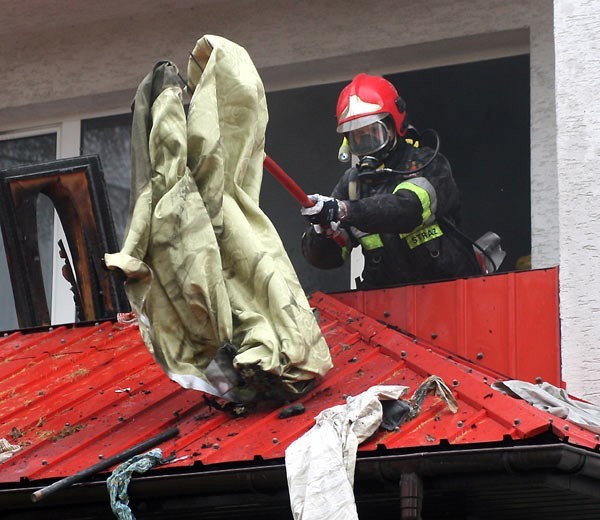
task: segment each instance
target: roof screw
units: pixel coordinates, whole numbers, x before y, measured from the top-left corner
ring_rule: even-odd
[[[595,440],[600,440],[600,435],[595,435]]]
[[[457,426],[460,428],[464,427],[464,422],[462,421],[458,421]]]
[[[66,339],[63,338],[60,340],[61,344],[62,344],[66,343]]]
[[[455,387],[459,385],[459,381],[456,379],[454,379],[452,383]]]
[[[99,322],[95,322],[94,326],[98,327],[99,326]]]
[[[472,368],[468,368],[467,371],[468,373],[472,373],[473,369],[472,371]]]
[[[390,312],[386,310],[386,311],[383,312],[383,316],[387,318],[388,317],[390,316]]]
[[[279,442],[280,441],[276,438],[273,438],[272,441],[274,444],[278,444]]]
[[[70,422],[66,422],[65,425],[65,427],[70,427]]]
[[[7,337],[8,335],[8,334],[6,331],[3,335],[3,337]]]
[[[432,333],[431,334],[431,338],[433,339],[437,339],[438,335],[438,334],[434,332]]]
[[[103,459],[103,457],[104,459],[103,454],[99,454],[98,457],[98,459]]]
[[[406,351],[402,350],[401,352],[401,356],[402,358],[406,357],[407,354]]]
[[[419,343],[418,342],[417,338],[415,338],[411,341],[415,344]]]
[[[543,381],[542,377],[541,376],[537,376],[535,380],[537,384],[541,384]]]
[[[53,331],[54,329],[54,327],[50,327],[49,326],[48,331]]]
[[[521,423],[520,419],[516,418],[514,420],[514,426],[517,426],[521,424]]]
[[[567,425],[565,425],[564,428],[564,430],[568,431],[569,430],[569,426]]]
[[[108,338],[113,338],[113,334],[111,333],[109,333],[108,336]]]
[[[213,449],[217,450],[220,449],[220,445],[216,443],[213,445]]]
[[[43,466],[47,465],[47,461],[46,460],[42,460],[41,463],[42,467]]]
[[[484,356],[483,352],[478,352],[476,356],[477,359],[480,360],[484,358]]]

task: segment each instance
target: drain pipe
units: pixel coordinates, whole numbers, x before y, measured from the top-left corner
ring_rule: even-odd
[[[423,497],[423,482],[417,473],[406,473],[400,477],[401,520],[421,520],[421,513]]]

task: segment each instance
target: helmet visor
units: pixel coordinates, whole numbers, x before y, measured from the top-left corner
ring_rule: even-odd
[[[360,157],[373,154],[384,147],[390,141],[390,134],[386,125],[380,120],[369,125],[347,132],[348,140],[351,152],[355,155]]]

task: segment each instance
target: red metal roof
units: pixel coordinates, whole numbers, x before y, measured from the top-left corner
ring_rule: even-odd
[[[558,278],[558,268],[516,272],[370,291],[356,291],[337,294],[336,298],[370,316],[409,332],[466,359],[476,362],[479,367],[490,369],[508,378],[533,382],[541,380],[562,388],[561,371]]]
[[[526,439],[550,430],[559,438],[586,448],[598,448],[597,435],[536,409],[524,401],[513,399],[491,389],[495,373],[459,359],[441,348],[404,334],[369,317],[331,295],[316,293],[310,301],[318,311],[321,328],[330,347],[335,366],[319,385],[301,401],[306,409],[304,414],[283,419],[278,418],[280,409],[259,409],[244,417],[234,418],[209,406],[201,392],[183,389],[171,381],[154,362],[142,342],[136,325],[106,322],[93,325],[63,326],[40,332],[13,332],[0,339],[0,436],[24,447],[0,466],[0,484],[64,477],[93,465],[175,425],[181,434],[161,445],[164,454],[175,452],[178,459],[173,466],[209,465],[223,463],[247,463],[259,459],[282,459],[287,446],[313,426],[315,416],[324,408],[343,403],[345,395],[356,395],[377,384],[397,384],[409,386],[412,392],[429,374],[439,375],[453,391],[459,404],[458,414],[452,415],[437,397],[427,396],[421,414],[395,432],[380,432],[359,448],[362,453],[384,446],[388,449],[427,449],[443,443],[458,445],[502,442],[505,438]]]

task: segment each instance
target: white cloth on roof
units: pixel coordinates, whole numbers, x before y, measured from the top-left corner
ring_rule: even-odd
[[[320,520],[324,518],[331,520],[351,520],[358,519],[353,490],[355,465],[358,446],[376,431],[383,419],[383,412],[380,400],[399,399],[409,390],[407,386],[399,386],[382,385],[372,387],[357,396],[348,398],[346,404],[335,406],[322,411],[315,419],[316,423],[309,431],[290,445],[285,452],[285,460],[291,507],[295,520]]]
[[[499,391],[503,391],[512,396],[522,398],[537,408],[560,418],[568,420],[584,428],[600,434],[600,407],[593,404],[572,399],[565,390],[546,382],[534,384],[518,380],[508,380],[493,383],[492,388]]]
[[[4,438],[0,438],[0,463],[1,463],[10,458],[15,453],[21,449],[20,445],[15,445],[11,444],[8,440]]]

